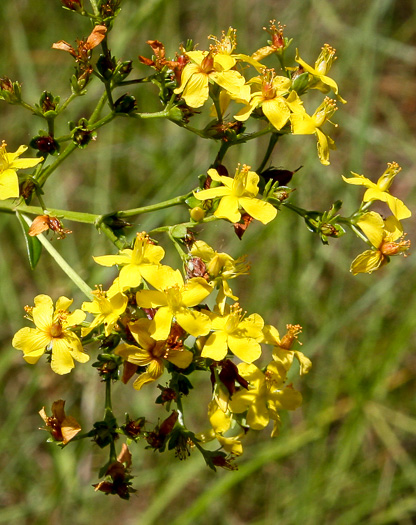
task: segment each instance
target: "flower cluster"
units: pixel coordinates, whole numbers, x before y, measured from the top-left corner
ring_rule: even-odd
[[[243,442],[250,430],[264,430],[270,423],[272,436],[278,436],[282,411],[298,409],[303,395],[292,385],[294,362],[301,376],[308,373],[312,363],[299,349],[300,325],[288,324],[282,338],[275,326],[266,323],[260,313],[244,310],[234,280],[250,273],[246,259],[218,251],[199,238],[200,226],[215,221],[233,229],[240,240],[252,223],[262,227],[274,221],[282,206],[302,217],[310,231],[317,233],[324,244],[343,235],[347,227],[371,246],[351,263],[352,273],[370,273],[387,263],[391,255],[407,252],[410,243],[403,238],[402,220],[411,216],[409,209],[388,190],[400,168],[392,162],[377,183],[355,173],[344,182],[366,187],[361,205],[347,218],[339,214],[343,201],[337,200],[324,212],[306,210],[292,203],[290,182],[296,171],[270,165],[275,143],[283,136],[315,135],[320,163],[328,166],[330,152],[336,145],[325,129],[343,100],[329,72],[336,58],[334,49],[326,43],[312,66],[296,50],[290,58],[286,54],[292,40],[284,36],[284,26],[271,20],[268,44],[248,54],[238,52],[236,30],[231,28],[219,38],[211,35],[209,48],[200,51],[190,41],[170,60],[161,41],[148,39],[153,57],[138,56],[141,63],[154,70],[145,77],[126,80],[133,68],[133,60],[120,60],[111,53],[109,37],[120,9],[120,0],[92,3],[95,13],[88,13],[82,0],[60,0],[65,9],[89,18],[92,28],[89,36],[76,40],[76,47],[61,39],[51,46],[75,62],[75,71],[70,80],[71,94],[64,100],[44,90],[37,104],[26,103],[20,82],[0,78],[0,100],[26,108],[45,126],[28,144],[37,151],[38,158],[20,158],[28,146],[21,146],[13,153],[8,153],[4,141],[0,148],[0,202],[0,211],[17,214],[23,227],[30,265],[33,269],[39,261],[43,244],[88,299],[70,312],[73,301],[62,295],[55,302],[46,294],[36,295],[33,306],[25,306],[26,316],[35,326],[18,329],[11,343],[31,365],[45,355],[55,374],[69,374],[77,363],[91,362],[105,386],[104,417],[84,433],[76,419],[65,414],[63,399],[54,402],[49,417],[44,407],[39,413],[52,440],[63,446],[77,439],[90,438],[101,448],[108,447],[110,457],[100,472],[106,478],[93,486],[96,490],[128,499],[132,491],[131,454],[125,442],[117,456],[115,443],[123,434],[128,444],[142,440],[151,450],[174,450],[177,457],[183,460],[197,448],[210,468],[235,469],[234,459],[243,453]],[[186,194],[161,202],[100,215],[46,206],[45,184],[75,150],[84,149],[98,137],[98,129],[121,116],[140,122],[142,118],[167,119],[186,131],[218,144],[217,154],[198,174]],[[117,247],[118,253],[93,256],[95,264],[118,271],[113,280],[92,290],[41,234],[50,230],[61,240],[71,232],[63,223],[69,219],[95,227]],[[121,424],[113,412],[111,387],[118,380],[134,393],[144,390],[155,393],[155,402],[168,413],[155,423],[155,414],[127,416]],[[175,206],[187,206],[190,217],[186,223],[159,226],[148,233],[141,232],[130,242],[126,231],[133,217]],[[241,163],[230,176],[225,157],[230,148],[269,135],[269,142],[258,168]],[[158,88],[161,111],[140,113],[135,96],[119,89],[138,89],[147,82]],[[87,95],[92,78],[101,83],[101,94],[81,118],[67,113],[76,97]],[[207,415],[206,423],[196,430],[188,428],[185,408],[194,388]],[[182,259],[180,269],[163,263],[165,251],[152,237],[165,233]],[[205,105],[211,121],[198,129],[189,122]],[[311,112],[305,109],[303,96],[315,89],[321,99]],[[392,215],[385,219],[369,207],[376,203],[389,208]],[[57,137],[61,115],[70,123],[70,130]],[[35,168],[30,175],[20,176],[18,169]],[[206,376],[207,394],[196,377]],[[26,214],[38,215],[31,224]]]
[[[123,249],[118,254],[93,257],[96,263],[109,267],[117,265],[120,271],[107,291],[99,287],[93,294],[94,298],[72,313],[67,310],[73,301],[61,296],[54,309],[51,297],[43,295],[35,297],[35,307],[26,307],[26,312],[37,328],[20,328],[13,340],[13,346],[23,351],[24,359],[33,365],[45,351],[50,357],[52,371],[64,375],[73,369],[74,361],[85,362],[91,357],[83,350],[83,344],[99,340],[105,347],[105,357],[101,354],[100,372],[105,376],[109,368],[101,366],[103,359],[117,364],[117,371],[112,371],[111,380],[120,379],[126,384],[134,376],[133,388],[139,390],[160,379],[166,370],[170,375],[167,386],[158,386],[165,391],[162,402],[176,400],[178,411],[182,411],[182,399],[192,387],[188,377],[195,370],[209,370],[212,387],[212,398],[208,401],[208,416],[212,429],[194,436],[194,444],[216,439],[226,455],[236,456],[242,453],[241,439],[249,429],[259,430],[266,427],[270,419],[274,421],[273,436],[277,434],[281,410],[293,410],[300,406],[302,397],[286,379],[295,355],[301,364],[301,375],[310,369],[310,360],[299,351],[290,350],[301,328],[288,325],[288,334],[281,341],[277,328],[265,324],[259,313],[246,314],[227,282],[249,271],[244,259],[234,259],[226,253],[219,253],[203,241],[196,241],[190,246],[186,259],[186,276],[161,262],[165,251],[143,232],[137,235],[132,248]],[[183,413],[164,437],[165,442],[176,432],[190,432],[183,423]],[[85,321],[86,313],[95,316],[90,322]],[[210,466],[215,466],[209,456],[204,456]],[[268,345],[272,350],[266,351],[262,348]],[[149,436],[143,429],[140,434]],[[186,380],[187,389],[182,383]]]
[[[318,154],[322,164],[329,165],[329,149],[334,149],[334,141],[321,129],[325,122],[329,121],[337,108],[334,100],[327,97],[312,115],[307,114],[300,96],[310,89],[317,89],[326,94],[332,90],[338,100],[345,103],[338,91],[338,86],[334,80],[327,75],[335,58],[335,50],[326,43],[313,67],[301,59],[297,50],[295,60],[300,65],[296,68],[286,66],[281,62],[283,75],[279,75],[275,69],[266,67],[261,61],[271,54],[277,54],[281,59],[284,52],[291,42],[283,36],[283,28],[280,24],[276,28],[275,21],[271,21],[270,33],[273,37],[272,45],[254,52],[251,56],[235,53],[237,43],[235,30],[231,28],[219,38],[211,37],[214,42],[207,51],[191,50],[184,52],[188,61],[183,68],[179,87],[174,90],[174,94],[179,94],[190,108],[201,108],[211,96],[217,110],[217,117],[222,120],[226,108],[231,100],[245,106],[234,114],[234,119],[244,123],[253,113],[269,122],[274,133],[299,135],[315,134],[317,138]],[[255,70],[256,75],[246,79],[249,65]]]

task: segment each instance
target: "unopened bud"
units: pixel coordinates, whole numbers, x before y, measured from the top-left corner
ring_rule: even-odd
[[[190,216],[193,221],[198,222],[199,222],[205,217],[206,211],[202,208],[198,206],[196,206],[190,210]]]

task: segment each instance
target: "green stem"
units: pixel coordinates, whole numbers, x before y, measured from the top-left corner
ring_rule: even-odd
[[[89,224],[93,224],[101,228],[101,223],[104,223],[106,217],[112,217],[125,218],[152,212],[181,204],[194,193],[192,191],[187,194],[152,205],[146,206],[140,208],[125,210],[104,215],[79,212],[52,208],[48,208],[49,215],[60,217],[66,220]],[[44,211],[41,207],[33,206],[28,206],[24,204],[20,204],[15,201],[5,200],[7,201],[0,201],[0,211],[11,213],[17,211],[34,215],[43,215]]]
[[[100,14],[97,4],[96,0],[90,0],[90,3],[91,5],[95,16],[98,17]]]
[[[140,119],[161,118],[168,118],[169,116],[169,111],[165,109],[163,110],[158,112],[150,113],[132,113],[128,115],[130,117]]]
[[[244,143],[259,137],[267,134],[273,130],[271,129],[273,129],[271,125],[269,125],[257,132],[250,134],[243,135],[238,139],[233,142],[233,144],[239,144]]]
[[[26,101],[21,100],[20,103],[20,104],[23,108],[27,109],[35,114],[38,114],[36,108],[25,102]]]
[[[220,219],[214,215],[207,217],[196,223],[197,222],[188,222],[180,223],[174,226],[181,227],[192,228],[200,225],[200,224],[212,222],[216,221],[222,219]],[[173,227],[171,226],[161,226],[163,227],[156,228],[147,233],[151,234],[149,235],[157,233],[167,232]]]
[[[102,216],[94,214],[49,208],[47,210],[50,216],[54,216],[61,217],[67,220],[77,222],[89,224],[94,224]],[[13,213],[16,211],[33,215],[43,215],[45,210],[41,207],[33,206],[28,206],[24,204],[16,204],[12,201],[2,201],[0,204],[0,211],[8,213]]]
[[[107,94],[108,93],[104,92],[101,97],[97,104],[96,108],[94,110],[89,120],[89,124],[91,125],[95,123],[98,119],[101,112],[107,100]]]
[[[183,410],[182,401],[180,394],[178,394],[176,401],[178,416],[178,421],[180,425],[184,428],[186,428],[184,420],[184,414]]]
[[[110,122],[115,118],[116,114],[114,113],[110,113],[110,114],[95,122],[95,123],[88,126],[88,130],[90,131],[94,131],[97,129]]]
[[[305,218],[308,214],[307,210],[298,207],[288,202],[283,202],[282,204],[286,207],[290,209],[295,212],[302,217]]]
[[[57,112],[58,114],[64,111],[71,102],[78,96],[76,93],[72,93],[63,103],[58,109]]]
[[[63,258],[45,237],[41,234],[37,236],[39,240],[44,247],[53,258],[55,261],[74,283],[90,300],[94,299],[91,288],[87,285],[69,264]],[[30,226],[32,222],[29,218],[22,214],[22,216],[26,223]]]
[[[124,237],[122,238],[118,237],[114,232],[108,225],[103,222],[97,225],[97,222],[96,224],[99,229],[104,233],[115,246],[121,250],[125,248],[128,243]]]
[[[168,235],[170,239],[174,245],[183,263],[185,264],[187,258],[187,254],[186,254],[177,240],[172,234],[172,229],[176,227],[175,226],[171,227],[170,227],[168,231]]]
[[[171,207],[182,204],[184,202],[193,195],[193,190],[187,194],[170,199],[156,204],[128,210],[116,212],[115,216],[119,218],[125,218],[143,214]]]
[[[234,143],[226,142],[222,142],[220,149],[217,155],[213,165],[214,168],[221,164],[226,153],[230,147]]]
[[[120,82],[114,87],[127,86],[142,83],[147,83],[152,81],[152,79],[157,75],[150,75],[152,76],[144,77],[139,79],[135,79],[123,81]]]
[[[112,385],[111,380],[106,380],[105,383],[106,383],[105,398],[105,413],[104,418],[105,420],[109,412],[111,415],[113,415],[112,410],[112,402],[111,387]]]
[[[355,234],[370,246],[372,247],[372,245],[370,241],[365,236],[354,224],[349,223],[350,228],[354,231]]]
[[[37,179],[38,184],[41,186],[45,183],[48,178],[56,169],[78,146],[74,143],[70,143],[51,165],[48,166],[40,175]]]
[[[263,170],[271,155],[280,135],[279,135],[275,133],[271,133],[267,150],[261,164],[256,171],[256,173],[261,173]]]

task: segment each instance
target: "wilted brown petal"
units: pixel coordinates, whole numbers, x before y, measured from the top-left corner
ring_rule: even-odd
[[[52,48],[62,50],[68,52],[73,56],[75,57],[78,55],[77,54],[72,46],[65,41],[61,40],[52,45]]]
[[[72,439],[81,431],[81,427],[74,417],[68,415],[63,421],[61,427],[61,431],[63,438],[63,444],[66,444]]]
[[[122,445],[122,449],[120,453],[117,458],[118,462],[127,464],[126,465],[126,469],[130,467],[132,463],[132,456],[126,444],[124,442]]]
[[[92,32],[89,36],[86,42],[85,47],[87,49],[92,49],[99,45],[105,37],[107,30],[106,26],[102,25],[98,25],[96,26],[95,26]]]

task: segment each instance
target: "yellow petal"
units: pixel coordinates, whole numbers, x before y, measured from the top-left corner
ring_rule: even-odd
[[[19,190],[18,177],[15,171],[11,169],[8,169],[0,173],[0,200],[4,200],[10,198],[15,198],[19,196]]]
[[[196,277],[190,279],[186,284],[182,293],[182,298],[183,304],[189,307],[195,306],[201,303],[213,290],[213,286],[204,279],[200,277]]]
[[[286,102],[284,98],[275,98],[270,100],[265,100],[262,105],[262,109],[265,115],[274,127],[279,130],[284,126],[289,119],[290,115],[290,111]]]
[[[216,331],[211,334],[208,338],[201,352],[201,356],[213,359],[216,361],[220,361],[226,357],[228,349],[228,345],[227,341],[228,337],[226,333],[221,331]]]
[[[229,220],[230,222],[235,223],[239,221],[241,217],[241,214],[238,209],[239,201],[237,197],[229,195],[222,198],[216,211],[215,211],[214,215],[220,218],[224,218]]]
[[[162,292],[157,290],[141,290],[136,293],[136,301],[138,306],[144,308],[156,308],[160,306],[165,306],[167,303],[166,295]]]
[[[210,188],[206,190],[202,190],[197,192],[194,192],[194,196],[198,199],[201,200],[205,200],[212,199],[224,196],[225,195],[229,195],[230,191],[227,187],[223,186],[219,186],[214,188]]]
[[[381,216],[377,213],[372,211],[364,214],[361,217],[357,222],[357,226],[362,230],[368,239],[374,247],[379,248],[383,242],[384,236],[384,222]]]
[[[211,328],[211,322],[208,316],[199,311],[182,308],[180,310],[175,312],[176,319],[179,325],[186,331],[193,336],[197,337],[208,334]]]
[[[54,339],[52,353],[51,367],[54,372],[60,375],[66,374],[70,372],[74,367],[74,362],[68,347],[64,339]]]
[[[251,363],[256,360],[261,356],[261,346],[254,339],[245,337],[238,338],[232,335],[229,335],[228,340],[228,345],[231,350],[238,358],[247,363]]]
[[[51,339],[43,332],[37,329],[26,327],[18,331],[13,338],[12,342],[12,346],[17,349],[23,351],[25,360],[31,364],[35,364],[44,353],[47,345],[50,343]]]
[[[371,188],[366,191],[363,197],[363,201],[366,202],[372,200],[378,200],[386,202],[394,216],[399,220],[402,220],[411,216],[411,212],[403,202],[399,199],[386,192],[380,191],[374,188]]]
[[[206,74],[199,72],[195,72],[189,79],[183,91],[182,95],[187,105],[193,108],[198,108],[202,106],[208,100],[209,94],[208,77]]]
[[[367,250],[361,254],[357,256],[351,264],[350,270],[355,276],[359,273],[371,273],[379,268],[383,265],[386,261],[385,257],[379,251],[373,250]]]
[[[48,330],[52,323],[54,309],[52,300],[49,296],[41,294],[35,297],[34,301],[35,305],[32,312],[34,322],[36,326],[42,330]]]
[[[186,349],[182,350],[173,350],[169,349],[167,357],[167,360],[172,363],[176,366],[183,369],[187,368],[191,363],[193,359],[193,353]]]
[[[172,321],[173,317],[173,313],[170,308],[166,307],[160,307],[156,313],[155,317],[154,317],[150,326],[149,332],[153,339],[162,341],[166,339],[169,335]]]
[[[268,202],[253,198],[245,197],[239,198],[239,202],[244,210],[255,219],[265,224],[269,223],[276,217],[277,213],[277,209],[273,205]]]

